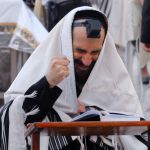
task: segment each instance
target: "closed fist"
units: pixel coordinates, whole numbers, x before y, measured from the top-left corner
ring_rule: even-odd
[[[66,58],[68,57],[63,56],[61,57],[54,57],[50,63],[50,64],[47,74],[46,73],[46,78],[50,86],[52,87],[58,84],[63,80],[69,75],[69,71],[68,66],[70,61]]]

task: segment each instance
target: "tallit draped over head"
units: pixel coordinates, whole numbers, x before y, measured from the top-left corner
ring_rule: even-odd
[[[70,60],[69,69],[70,73],[68,77],[61,82],[58,86],[62,89],[62,93],[54,105],[54,108],[66,113],[71,112],[76,112],[78,105],[77,100],[78,99],[86,105],[88,106],[95,105],[107,111],[123,113],[130,114],[138,116],[143,116],[140,104],[138,98],[128,74],[126,69],[122,61],[117,52],[112,38],[108,32],[107,32],[105,40],[103,45],[102,50],[96,63],[87,81],[84,86],[82,92],[77,99],[75,81],[74,68],[73,56],[72,49],[72,24],[74,17],[77,12],[87,10],[92,12],[96,11],[99,13],[107,20],[103,14],[97,10],[93,8],[89,7],[80,7],[73,10],[62,19],[52,30],[49,34],[46,40],[35,50],[22,69],[10,87],[5,94],[5,103],[12,99],[20,95],[24,94],[31,85],[36,82],[45,75],[48,69],[51,59],[55,56],[60,56],[65,55]],[[43,101],[44,104],[44,98]]]

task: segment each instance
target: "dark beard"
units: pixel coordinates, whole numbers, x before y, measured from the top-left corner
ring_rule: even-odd
[[[76,72],[76,68],[75,71],[75,75],[76,85],[77,95],[78,97],[81,92],[84,85],[88,79],[89,76],[96,62],[97,61],[93,61],[89,67],[89,69],[84,75],[80,75],[80,74]],[[75,60],[74,64],[75,63],[77,63],[82,65],[82,62],[79,60]]]

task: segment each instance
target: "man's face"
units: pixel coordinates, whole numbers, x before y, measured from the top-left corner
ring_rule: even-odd
[[[73,48],[74,62],[75,70],[76,74],[80,77],[87,77],[87,75],[89,75],[96,61],[97,60],[102,48],[103,43],[105,38],[105,32],[104,28],[101,28],[101,37],[99,38],[87,38],[86,28],[82,26],[80,27],[74,27],[73,32]]]

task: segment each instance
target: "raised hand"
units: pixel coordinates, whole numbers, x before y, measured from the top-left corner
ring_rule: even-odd
[[[68,57],[63,56],[61,57],[54,57],[50,63],[50,65],[46,75],[46,78],[50,86],[51,87],[52,87],[58,84],[63,80],[69,75],[69,71],[68,66],[70,61],[66,58]]]

